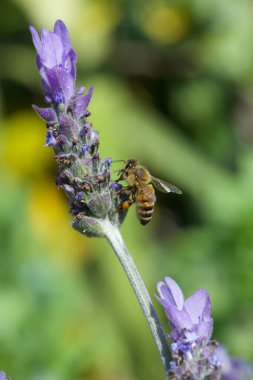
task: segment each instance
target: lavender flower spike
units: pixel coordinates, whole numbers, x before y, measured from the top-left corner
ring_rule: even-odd
[[[172,340],[173,362],[172,360],[168,379],[178,380],[185,379],[194,380],[211,379],[216,380],[221,379],[221,367],[216,355],[215,350],[217,346],[215,342],[210,340],[213,328],[213,321],[211,317],[211,305],[209,296],[205,289],[201,289],[185,300],[183,294],[178,284],[173,279],[166,277],[164,282],[158,282],[158,292],[160,296],[157,298],[164,308],[172,330],[170,336]]]
[[[58,166],[58,170],[56,182],[59,188],[63,189],[69,199],[70,211],[74,218],[72,226],[80,232],[90,236],[103,236],[101,221],[108,221],[115,225],[119,225],[123,220],[127,211],[120,207],[121,201],[119,191],[111,181],[110,174],[111,158],[101,160],[98,150],[99,145],[98,132],[93,130],[92,124],[86,120],[91,115],[87,109],[93,93],[93,86],[85,95],[83,87],[75,89],[77,56],[72,47],[67,29],[63,22],[59,20],[55,23],[53,32],[42,29],[40,37],[34,27],[30,27],[33,41],[37,53],[36,61],[42,80],[42,85],[45,91],[45,100],[50,106],[46,108],[33,106],[38,115],[46,121],[47,130],[46,137],[46,146],[52,146]]]

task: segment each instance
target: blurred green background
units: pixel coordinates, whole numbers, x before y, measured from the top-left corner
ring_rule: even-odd
[[[253,324],[252,320],[253,280],[253,128],[253,3],[248,0],[109,1],[83,0],[2,0],[0,7],[0,109],[1,113],[0,144],[1,165],[0,214],[0,365],[14,380],[134,380],[163,379],[163,369],[150,333],[133,293],[115,256],[104,239],[89,239],[72,230],[65,197],[54,185],[55,166],[52,150],[44,147],[45,125],[31,109],[31,103],[43,105],[40,79],[35,66],[35,54],[28,28],[28,24],[52,30],[55,20],[61,18],[69,29],[73,45],[78,54],[78,85],[96,86],[90,107],[94,128],[100,131],[101,153],[114,159],[138,158],[156,176],[168,180],[182,189],[183,196],[159,194],[153,219],[147,227],[140,226],[132,207],[122,229],[122,233],[149,290],[165,327],[169,331],[163,311],[153,295],[156,291],[156,283],[167,275],[173,277],[188,296],[200,287],[205,287],[211,296],[215,324],[214,338],[225,344],[231,355],[253,360]]]

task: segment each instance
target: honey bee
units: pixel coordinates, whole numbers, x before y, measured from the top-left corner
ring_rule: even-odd
[[[129,159],[126,163],[123,169],[118,171],[120,175],[117,181],[125,180],[129,186],[125,188],[123,188],[125,199],[122,203],[121,208],[127,209],[131,204],[135,202],[136,204],[137,217],[142,225],[146,225],[151,219],[153,214],[154,209],[154,205],[156,201],[155,191],[154,187],[160,191],[166,193],[173,192],[181,195],[182,191],[175,186],[151,175],[149,171],[143,166],[139,164],[137,160],[133,159]]]

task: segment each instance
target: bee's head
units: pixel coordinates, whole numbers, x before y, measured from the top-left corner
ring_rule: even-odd
[[[119,174],[120,175],[117,181],[124,180],[128,176],[130,171],[137,166],[138,162],[138,161],[134,159],[131,159],[127,161],[126,160],[124,168],[117,171]]]
[[[129,170],[137,166],[137,162],[138,164],[137,160],[133,159],[129,159],[131,160],[128,160],[125,166],[125,169],[128,170]]]

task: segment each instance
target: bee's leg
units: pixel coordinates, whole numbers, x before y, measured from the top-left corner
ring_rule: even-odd
[[[124,180],[123,175],[123,171],[121,168],[120,170],[116,170],[117,174],[118,172],[119,178],[114,181],[116,182],[123,181]]]
[[[127,195],[125,196],[129,195],[134,192],[133,188],[134,187],[129,185],[124,187],[125,186],[120,185],[121,187],[117,192],[117,194],[121,196],[122,195]],[[115,181],[115,182],[119,182],[117,181],[119,180]]]
[[[123,178],[122,174],[118,177],[120,178],[118,178],[114,181],[117,182],[118,184],[118,182],[123,180]]]

